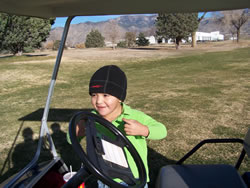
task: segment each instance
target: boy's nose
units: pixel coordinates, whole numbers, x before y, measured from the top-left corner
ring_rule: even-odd
[[[103,97],[99,95],[97,95],[97,99],[96,102],[97,104],[101,104],[103,101]]]

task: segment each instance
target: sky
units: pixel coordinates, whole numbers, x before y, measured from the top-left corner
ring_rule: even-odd
[[[71,22],[71,24],[76,24],[90,21],[91,22],[96,22],[105,21],[107,20],[116,18],[122,16],[120,15],[109,15],[105,16],[79,16],[74,18]],[[63,27],[65,23],[67,18],[65,17],[59,17],[61,18],[56,18],[55,22],[52,27],[52,28],[59,27]]]
[[[122,16],[120,15],[107,15],[105,16],[79,16],[74,18],[71,22],[71,24],[75,24],[82,23],[90,21],[91,22],[96,22],[105,21],[107,20],[116,18]],[[64,27],[64,23],[65,24],[67,18],[65,17],[59,17],[57,18],[56,18],[55,22],[52,26],[52,28],[59,27]],[[210,17],[208,16],[211,15],[211,13],[207,13],[206,16],[206,17]],[[199,13],[200,16],[203,13]],[[150,14],[145,14],[148,15]]]

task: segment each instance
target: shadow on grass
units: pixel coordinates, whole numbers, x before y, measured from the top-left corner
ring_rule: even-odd
[[[21,131],[24,124],[24,122],[22,122],[18,130],[11,147],[8,153],[7,157],[4,162],[0,172],[0,182],[1,182],[5,179],[11,175],[13,175],[14,172],[15,174],[15,171],[12,172],[11,169],[11,155],[13,152],[16,141]],[[8,170],[3,176],[3,173],[6,167],[8,168]]]
[[[33,139],[33,130],[29,127],[23,129],[22,132],[23,139],[24,141],[22,143],[16,144],[16,139],[20,136],[21,130],[25,122],[22,122],[13,142],[12,146],[8,153],[7,157],[4,162],[4,164],[0,172],[1,172],[0,181],[1,182],[12,176],[17,173],[21,170],[27,165],[29,164],[35,155],[37,148],[38,143],[38,139]],[[45,148],[41,148],[41,153],[39,158],[39,162],[42,161],[47,161],[53,158],[52,154],[47,150]],[[7,169],[7,170],[4,174],[5,169]],[[8,182],[7,180],[6,183]]]
[[[175,49],[176,51],[176,46],[174,45],[170,46],[162,46],[158,47],[160,46],[154,47],[146,47],[148,46],[144,47],[143,46],[141,47],[132,47],[128,49],[137,50],[139,50],[137,51],[142,50],[155,51],[162,50],[172,49],[170,50]]]
[[[42,57],[50,55],[48,54],[28,54],[23,56],[30,57]]]
[[[3,165],[0,170],[0,183],[16,173],[17,173],[27,165],[32,160],[35,155],[37,149],[38,143],[38,139],[33,139],[33,130],[29,127],[23,129],[24,125],[26,121],[41,121],[43,114],[44,109],[41,108],[37,110],[18,119],[20,121],[22,121],[13,140],[13,142],[9,151],[7,157],[4,161]],[[74,153],[73,149],[71,145],[67,143],[66,138],[66,133],[61,130],[61,125],[57,122],[69,122],[71,117],[77,112],[82,111],[89,111],[92,109],[50,109],[48,121],[53,122],[51,126],[52,131],[51,135],[58,153],[66,164],[74,166],[79,169],[80,167],[80,162],[77,155],[71,155]],[[41,148],[41,153],[39,158],[39,162],[51,160],[53,157],[49,150],[44,147]],[[17,144],[16,143],[17,140],[22,134],[24,142]]]
[[[5,56],[0,56],[0,59],[2,59],[14,57],[16,56],[12,55],[7,55]]]
[[[25,121],[41,121],[43,114],[44,109],[42,108],[37,110],[18,119],[22,122],[18,131],[15,137],[11,148],[9,152],[2,168],[0,172],[1,172],[0,182],[2,182],[25,167],[33,158],[36,152],[38,143],[38,139],[33,139],[33,130],[29,127],[23,129]],[[61,157],[68,167],[72,164],[73,170],[79,169],[81,165],[81,161],[75,153],[71,145],[67,142],[66,137],[67,133],[61,130],[60,122],[69,122],[71,117],[76,113],[80,111],[89,111],[92,109],[50,109],[49,114],[48,121],[52,122],[51,127],[52,131],[51,136],[55,145],[57,152]],[[149,187],[154,187],[157,176],[159,171],[162,166],[169,164],[174,164],[176,161],[171,160],[162,155],[151,148],[148,148],[148,160],[150,172],[150,176],[151,182],[149,183]],[[53,157],[49,150],[42,148],[42,150],[39,158],[39,162],[51,160]],[[23,137],[24,142],[16,145],[16,141],[19,136],[21,136],[21,132]],[[92,186],[90,187],[96,187],[96,182],[91,182]]]
[[[49,110],[48,121],[53,122],[69,122],[72,116],[76,113],[80,111],[88,111],[88,112],[92,110],[93,109],[64,109],[52,108]],[[40,108],[33,112],[32,112],[29,114],[18,119],[20,121],[41,121],[43,116],[44,108]]]
[[[172,160],[167,158],[161,154],[157,152],[153,149],[148,147],[148,159],[149,171],[150,181],[148,185],[149,185],[149,188],[154,188],[156,183],[157,177],[161,167],[171,164],[174,164],[178,161]]]
[[[24,54],[26,55],[18,56],[13,55],[9,55],[3,56],[5,55],[1,56],[0,55],[0,59],[10,58],[21,57],[42,57],[49,56],[49,54],[32,54],[34,55],[30,54]]]
[[[155,48],[149,47],[151,48],[147,47],[139,47],[141,48],[137,47],[139,48],[130,48],[128,49],[139,50],[147,50],[151,51],[156,50],[161,50],[159,48]]]

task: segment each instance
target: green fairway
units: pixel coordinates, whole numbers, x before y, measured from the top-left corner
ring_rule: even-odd
[[[68,121],[72,114],[81,109],[91,108],[88,86],[90,77],[96,69],[106,64],[116,64],[124,70],[128,78],[128,91],[125,103],[132,107],[143,111],[166,125],[169,135],[163,140],[148,140],[150,177],[152,181],[149,185],[153,185],[160,166],[174,163],[178,160],[201,140],[209,138],[219,138],[236,137],[243,138],[250,126],[250,48],[242,48],[231,51],[221,52],[209,52],[196,55],[187,55],[183,57],[172,57],[159,60],[106,62],[72,62],[62,61],[52,100],[50,116],[48,124],[58,152],[68,165],[73,164],[73,168],[77,169],[79,164],[78,159],[73,153],[71,146],[67,144],[65,137],[68,127]],[[54,66],[53,57],[42,56],[28,57],[0,57],[0,117],[1,121],[0,126],[0,183],[27,165],[34,155],[39,134],[42,111],[45,105],[52,71]],[[190,158],[186,163],[201,163],[205,164],[222,163],[235,164],[241,150],[239,146],[221,144],[208,146],[201,150]],[[240,169],[241,174],[244,170],[250,170],[250,159],[246,159]],[[41,156],[41,160],[45,160],[51,155],[45,151]]]

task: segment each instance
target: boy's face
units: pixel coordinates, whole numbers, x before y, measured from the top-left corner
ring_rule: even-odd
[[[102,117],[109,121],[113,121],[115,119],[121,114],[122,110],[121,101],[117,98],[111,95],[103,93],[92,93],[91,96],[91,102],[93,106],[98,112]]]

